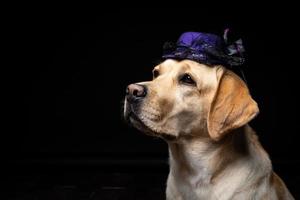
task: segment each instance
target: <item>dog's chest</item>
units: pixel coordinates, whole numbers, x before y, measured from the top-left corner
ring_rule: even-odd
[[[207,162],[206,164],[208,158],[202,157],[202,159],[196,158],[190,155],[185,157],[185,162],[189,163],[189,166],[185,166],[177,159],[171,157],[171,172],[169,175],[168,188],[169,186],[179,194],[180,198],[173,198],[176,199],[187,199],[191,200],[206,199],[215,199],[213,196],[213,187],[210,182],[212,176],[210,171],[207,167]]]
[[[196,153],[192,149],[188,153],[184,152],[177,153],[173,151],[170,155],[170,171],[168,183],[169,191],[177,191],[172,193],[178,193],[179,198],[172,198],[175,199],[186,199],[191,200],[195,199],[216,200],[231,199],[233,193],[245,177],[247,173],[247,168],[245,168],[241,165],[233,166],[228,175],[229,176],[224,177],[224,181],[218,181],[218,184],[212,183],[212,165],[210,161],[214,154],[204,154],[200,155]]]
[[[213,199],[212,196],[212,188],[210,184],[205,183],[205,181],[203,181],[203,177],[200,176],[196,177],[197,176],[192,177],[182,176],[178,174],[176,174],[170,173],[169,175],[167,187],[167,196],[170,197],[166,199],[179,200],[195,200],[204,199],[208,200],[209,199]]]
[[[210,184],[206,184],[202,183],[203,184],[197,183],[201,185],[199,185],[195,186],[191,185],[183,189],[185,190],[180,193],[184,195],[183,199],[190,199],[194,200],[205,199],[214,199],[213,194],[213,190]]]

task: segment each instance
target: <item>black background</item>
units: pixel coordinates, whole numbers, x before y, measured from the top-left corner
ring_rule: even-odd
[[[167,145],[162,140],[146,136],[125,124],[122,118],[122,104],[127,84],[152,79],[151,70],[160,58],[164,41],[175,41],[183,31],[194,31],[209,32],[222,35],[225,28],[229,27],[237,38],[242,37],[247,53],[248,60],[244,70],[252,96],[258,103],[261,113],[250,124],[256,130],[262,144],[272,159],[275,171],[283,178],[294,194],[299,183],[298,130],[299,111],[298,82],[299,78],[297,56],[293,49],[298,41],[296,30],[296,17],[290,9],[282,8],[266,10],[262,8],[246,12],[241,4],[241,9],[221,12],[210,8],[159,8],[139,9],[117,8],[113,9],[57,8],[25,9],[10,16],[14,20],[9,24],[7,40],[9,44],[7,51],[10,55],[9,74],[5,87],[10,91],[7,96],[9,114],[5,117],[9,122],[9,128],[2,132],[3,154],[11,174],[15,174],[16,170],[26,174],[30,170],[52,169],[58,173],[62,170],[80,168],[89,171],[93,168],[112,173],[139,170],[145,173],[158,172],[167,173]]]

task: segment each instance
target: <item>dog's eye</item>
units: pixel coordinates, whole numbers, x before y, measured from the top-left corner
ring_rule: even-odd
[[[159,76],[159,71],[155,69],[154,71],[153,69],[153,78],[155,78]]]
[[[181,76],[180,81],[182,83],[190,85],[195,85],[196,84],[194,80],[193,80],[189,74],[185,74]]]

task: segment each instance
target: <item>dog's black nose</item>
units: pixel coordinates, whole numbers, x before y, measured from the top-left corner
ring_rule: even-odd
[[[132,84],[128,85],[128,86],[126,90],[126,96],[129,101],[132,101],[137,100],[143,98],[147,95],[147,90],[146,86],[142,85],[135,84]]]

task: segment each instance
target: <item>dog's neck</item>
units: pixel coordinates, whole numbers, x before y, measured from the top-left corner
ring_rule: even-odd
[[[263,164],[271,166],[270,162],[266,153],[260,148],[263,151],[257,151],[253,152],[253,145],[260,145],[254,133],[250,127],[246,125],[226,135],[224,138],[217,142],[214,141],[209,138],[197,138],[181,139],[177,141],[169,142],[170,166],[170,172],[174,177],[187,179],[192,184],[209,184],[218,180],[218,177],[222,176],[224,171],[230,166],[232,166],[237,163],[251,163],[251,159],[256,157],[261,158]],[[246,160],[250,162],[242,162]]]

